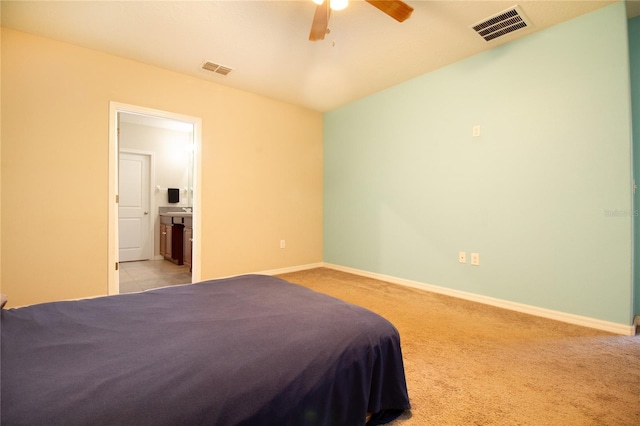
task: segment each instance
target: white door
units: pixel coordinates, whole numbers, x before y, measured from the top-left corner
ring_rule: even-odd
[[[143,154],[119,153],[119,206],[118,210],[119,218],[118,222],[119,232],[119,262],[150,259],[151,245],[149,240],[150,216],[149,212],[150,204],[150,157]]]

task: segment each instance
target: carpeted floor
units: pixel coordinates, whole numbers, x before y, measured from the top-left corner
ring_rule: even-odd
[[[389,426],[458,425],[640,425],[640,336],[626,337],[510,311],[329,269],[319,268],[311,270],[279,275],[284,279],[370,309],[391,321],[400,331],[409,394],[412,408]]]

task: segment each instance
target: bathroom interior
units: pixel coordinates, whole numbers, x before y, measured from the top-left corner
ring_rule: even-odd
[[[120,293],[135,292],[172,285],[192,283],[193,240],[194,132],[193,124],[166,118],[126,112],[118,112],[119,134],[118,140],[119,164],[118,170],[119,192],[118,223],[119,271]]]

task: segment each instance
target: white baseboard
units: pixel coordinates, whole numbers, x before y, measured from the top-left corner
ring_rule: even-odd
[[[321,266],[345,272],[389,282],[467,300],[481,303],[497,307],[572,324],[593,328],[617,334],[631,336],[636,334],[636,325],[639,325],[637,316],[635,325],[629,325],[610,322],[538,307],[480,295],[433,285],[361,270],[328,263],[324,263]]]
[[[302,265],[277,269],[269,270],[265,271],[255,272],[256,274],[269,275],[276,275],[307,270],[326,266],[321,262],[317,263]]]

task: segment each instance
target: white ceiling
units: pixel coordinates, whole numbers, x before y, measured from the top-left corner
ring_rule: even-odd
[[[351,0],[347,9],[333,13],[329,25],[331,31],[324,41],[310,42],[308,36],[315,8],[311,0],[143,1],[3,1],[1,5],[2,26],[59,40],[102,51],[320,111],[328,111],[368,95],[499,45],[608,5],[619,0],[550,0],[500,1],[470,0],[426,1],[406,0],[415,10],[407,21],[399,23],[362,0]],[[469,28],[472,24],[511,7],[518,4],[533,26],[488,43]],[[206,60],[234,69],[229,75],[225,76],[200,69]],[[640,14],[640,0],[634,0],[627,6],[631,17]]]

